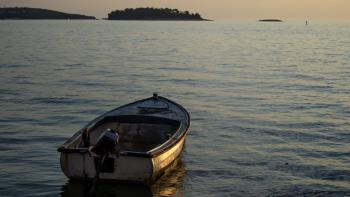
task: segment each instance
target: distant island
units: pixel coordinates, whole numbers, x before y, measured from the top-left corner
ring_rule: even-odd
[[[97,19],[93,16],[88,16],[77,14],[70,14],[56,11],[38,8],[18,7],[15,7],[11,8],[0,8],[0,19],[52,19],[90,19],[94,20]]]
[[[191,13],[188,11],[179,11],[178,9],[162,8],[126,8],[128,9],[121,10],[117,10],[113,11],[108,14],[108,20],[182,20],[203,21],[210,21],[207,19],[203,19],[199,13]]]
[[[263,20],[259,20],[259,22],[284,22],[282,20],[276,19],[261,19]]]

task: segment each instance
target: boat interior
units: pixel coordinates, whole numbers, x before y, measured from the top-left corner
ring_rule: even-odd
[[[150,116],[128,115],[122,116],[108,116],[97,122],[89,127],[85,132],[87,137],[88,143],[84,142],[83,135],[80,136],[75,142],[71,143],[71,148],[81,148],[95,145],[100,136],[108,129],[112,129],[118,132],[119,136],[119,142],[116,148],[120,151],[147,152],[159,146],[164,143],[174,135],[180,127],[180,122],[176,120],[158,117]]]

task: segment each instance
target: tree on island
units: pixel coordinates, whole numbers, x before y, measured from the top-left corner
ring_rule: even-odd
[[[178,9],[162,8],[150,8],[146,7],[148,8],[127,8],[123,10],[117,10],[113,11],[108,14],[108,20],[206,20],[201,17],[199,13],[191,13],[188,11],[179,11]]]

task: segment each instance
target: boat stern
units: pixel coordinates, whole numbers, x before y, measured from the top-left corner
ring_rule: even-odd
[[[127,181],[134,182],[147,183],[152,180],[153,170],[152,158],[141,157],[127,156],[120,155],[120,156],[113,155],[109,155],[103,165],[99,175],[100,180],[117,181]],[[76,180],[86,180],[93,179],[95,176],[97,171],[96,169],[97,163],[99,158],[93,156],[88,153],[61,153],[60,163],[62,171],[68,178]]]

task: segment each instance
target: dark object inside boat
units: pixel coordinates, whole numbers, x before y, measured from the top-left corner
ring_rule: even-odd
[[[105,155],[103,154],[114,152],[117,145],[119,141],[119,135],[117,131],[109,128],[106,130],[105,130],[97,140],[96,143],[91,150],[92,151],[99,155]]]

